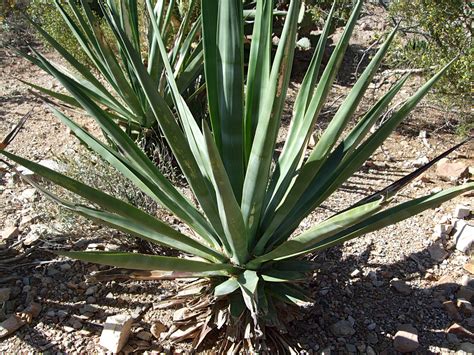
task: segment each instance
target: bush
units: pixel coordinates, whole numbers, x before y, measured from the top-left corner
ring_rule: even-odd
[[[461,54],[459,58],[450,68],[447,74],[437,86],[439,93],[448,95],[455,100],[459,99],[464,100],[468,99],[473,79],[472,63],[474,62],[474,50],[471,45],[472,41],[472,33],[471,24],[472,7],[465,0],[395,0],[390,6],[389,10],[396,22],[401,21],[401,38],[389,53],[388,58],[392,65],[422,68],[429,70],[433,67],[443,65],[447,63],[455,57]]]

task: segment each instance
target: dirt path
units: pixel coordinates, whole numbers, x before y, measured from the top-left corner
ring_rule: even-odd
[[[304,311],[301,318],[290,323],[289,334],[310,354],[329,348],[337,353],[393,353],[393,337],[401,325],[408,324],[417,329],[421,353],[456,350],[462,342],[468,342],[469,338],[445,332],[454,321],[443,308],[443,302],[455,299],[459,286],[472,278],[463,268],[469,257],[456,250],[451,236],[441,241],[433,235],[433,229],[443,216],[451,214],[457,204],[472,204],[472,197],[460,196],[455,200],[398,224],[313,256],[319,267],[310,283],[310,291],[315,300],[314,305]],[[67,260],[48,253],[46,249],[59,245],[85,246],[95,243],[107,248],[124,247],[120,234],[114,234],[91,225],[79,232],[62,220],[52,220],[36,206],[50,206],[38,195],[29,196],[30,187],[0,169],[0,231],[11,225],[19,226],[19,235],[14,237],[9,246],[18,241],[11,255],[8,249],[0,249],[0,287],[10,288],[10,297],[3,303],[0,319],[15,311],[21,311],[32,301],[39,301],[43,310],[31,324],[20,329],[13,335],[0,341],[0,352],[31,351],[101,353],[98,341],[106,316],[121,312],[135,312],[141,315],[134,325],[127,351],[161,350],[159,342],[140,339],[137,335],[141,330],[148,330],[155,319],[170,325],[170,314],[152,306],[177,286],[173,283],[141,282],[111,282],[95,284],[86,283],[86,276],[99,268],[95,265]],[[301,228],[305,228],[412,171],[419,158],[432,158],[459,140],[450,130],[450,123],[456,120],[456,115],[425,104],[418,108],[360,171],[320,208],[303,222]],[[15,56],[2,52],[2,66],[0,70],[0,131],[2,136],[25,114],[31,110],[32,117],[9,148],[10,151],[37,161],[75,153],[80,150],[76,141],[39,100],[34,97],[17,78],[55,89],[59,85],[40,70]],[[422,179],[410,184],[396,199],[401,200],[427,194],[436,189],[454,185],[442,179],[432,170]],[[473,143],[450,155],[450,160],[473,166]],[[422,80],[415,77],[395,101],[399,102],[412,93]],[[336,86],[329,102],[347,92],[347,83],[341,79]],[[467,312],[457,322],[474,332],[474,320]],[[24,239],[40,228],[47,228],[40,238],[26,246]],[[356,39],[351,48],[355,54],[347,65],[352,68],[361,52]],[[86,117],[71,112],[72,117],[93,130],[93,126]],[[431,246],[440,244],[445,258],[433,258]],[[400,279],[405,286],[401,291],[392,286]],[[367,96],[362,108],[377,98]],[[290,97],[298,89],[299,83],[293,83]],[[389,81],[381,85],[380,94],[390,85]],[[326,107],[327,118],[333,113],[333,107]],[[419,138],[420,131],[426,131],[429,138]],[[325,127],[324,118],[318,127]],[[342,324],[349,328],[340,330]]]

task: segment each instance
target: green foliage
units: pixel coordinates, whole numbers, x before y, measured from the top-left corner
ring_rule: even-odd
[[[462,0],[394,0],[390,6],[390,15],[400,22],[404,29],[401,40],[397,42],[389,53],[388,59],[394,64],[402,66],[431,69],[433,66],[444,65],[456,56],[460,55],[459,59],[450,67],[447,73],[441,80],[438,89],[441,93],[457,96],[461,95],[465,100],[469,96],[473,80],[474,49],[472,45],[472,6],[469,2]]]
[[[220,328],[226,324],[230,340],[224,343],[223,353],[242,345],[253,350],[274,353],[289,353],[289,344],[278,337],[289,307],[301,305],[310,300],[301,283],[312,269],[312,264],[301,259],[304,255],[325,249],[408,218],[474,188],[474,182],[401,203],[394,203],[393,196],[436,161],[430,163],[393,184],[302,232],[294,233],[302,220],[329,197],[353,175],[418,104],[450,66],[445,66],[393,112],[375,131],[371,129],[406,82],[407,75],[395,85],[344,135],[349,122],[359,106],[395,35],[395,30],[387,37],[338,109],[312,150],[308,151],[308,142],[342,62],[362,6],[362,1],[357,1],[341,37],[323,71],[321,63],[334,14],[334,6],[330,11],[309,67],[294,104],[292,122],[279,157],[274,160],[275,146],[282,117],[293,62],[301,0],[290,1],[276,53],[272,54],[273,16],[273,1],[257,0],[248,63],[244,62],[243,10],[241,1],[202,1],[202,43],[209,115],[199,126],[180,90],[172,56],[168,51],[160,27],[160,14],[149,0],[147,6],[153,28],[152,44],[166,79],[167,95],[162,96],[152,71],[143,65],[139,46],[121,26],[118,13],[112,10],[103,13],[115,34],[134,84],[148,105],[150,118],[157,122],[174,155],[194,196],[193,201],[184,196],[147,157],[129,136],[91,96],[85,94],[85,89],[55,68],[42,55],[36,54],[40,64],[57,77],[74,99],[84,107],[117,149],[112,149],[58,110],[53,112],[81,141],[151,198],[176,216],[192,233],[184,232],[124,201],[84,183],[2,150],[2,155],[86,200],[88,204],[79,204],[59,197],[34,181],[30,182],[65,208],[100,223],[146,240],[182,252],[183,258],[127,252],[58,252],[63,255],[86,261],[132,269],[159,271],[162,278],[204,278],[207,285],[196,291],[199,305],[209,299],[210,312],[198,306],[192,311],[200,316],[194,346],[199,346],[210,327]]]

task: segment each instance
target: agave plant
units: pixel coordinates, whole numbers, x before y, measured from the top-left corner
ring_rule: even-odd
[[[3,155],[48,180],[84,198],[90,204],[74,204],[59,198],[34,182],[44,193],[67,208],[98,222],[155,243],[181,251],[183,257],[170,257],[123,252],[93,252],[71,251],[58,254],[86,261],[135,270],[149,270],[148,276],[157,279],[196,278],[202,280],[178,295],[195,297],[175,314],[176,327],[171,339],[193,338],[197,347],[212,329],[225,327],[227,335],[222,343],[223,349],[234,351],[248,347],[277,350],[291,346],[279,336],[294,307],[311,300],[301,282],[307,279],[313,265],[302,257],[403,220],[474,188],[474,182],[398,204],[392,199],[399,189],[430,166],[433,162],[375,194],[301,232],[295,232],[303,219],[337,190],[374,152],[409,113],[443,74],[446,67],[427,82],[372,133],[371,128],[406,81],[405,76],[364,114],[347,134],[343,134],[395,34],[395,29],[380,47],[343,102],[311,151],[307,149],[309,139],[340,65],[362,6],[362,1],[357,2],[340,40],[320,76],[321,62],[334,10],[333,6],[294,105],[291,125],[280,155],[274,159],[275,146],[291,72],[300,0],[290,1],[278,47],[272,58],[271,50],[273,1],[257,0],[247,73],[244,69],[242,1],[201,1],[202,28],[209,117],[199,127],[180,91],[152,3],[148,0],[146,5],[154,27],[154,44],[160,54],[175,112],[160,94],[154,78],[143,65],[138,51],[123,29],[120,16],[109,8],[104,14],[114,31],[136,81],[177,160],[198,203],[193,203],[168,181],[127,135],[89,95],[89,91],[38,54],[39,63],[53,74],[96,121],[119,149],[113,150],[62,113],[53,109],[58,118],[85,144],[161,205],[176,215],[193,232],[186,234],[127,203],[52,170],[3,150]]]
[[[80,0],[80,7],[77,0],[67,0],[62,2],[55,0],[54,3],[71,33],[77,40],[91,64],[91,69],[79,61],[36,23],[30,21],[39,33],[69,65],[71,70],[60,67],[51,61],[44,65],[45,57],[35,56],[20,52],[21,55],[53,76],[57,77],[54,71],[48,70],[49,66],[60,68],[61,74],[68,76],[69,80],[97,104],[106,109],[111,118],[132,130],[140,132],[142,128],[149,128],[156,125],[156,121],[139,80],[127,55],[120,36],[125,37],[139,55],[142,64],[162,97],[172,104],[160,54],[154,38],[154,28],[150,23],[146,26],[141,24],[140,11],[139,0],[110,0],[98,2],[101,7],[117,18],[116,24],[120,30],[120,34],[113,30],[107,31],[113,25],[106,21],[106,26],[101,26],[96,14],[91,10],[88,0]],[[200,19],[193,16],[197,4],[196,0],[191,0],[187,5],[188,9],[178,29],[172,25],[174,14],[182,5],[182,1],[167,2],[160,0],[154,5],[153,18],[165,43],[171,48],[168,53],[168,59],[173,69],[174,76],[180,92],[186,99],[195,98],[199,89],[199,78],[203,70],[203,61],[202,44],[199,43]],[[80,102],[74,98],[74,94],[69,90],[70,96],[32,83],[24,82],[33,88],[69,106],[82,107]],[[141,33],[145,28],[149,29],[148,34]]]

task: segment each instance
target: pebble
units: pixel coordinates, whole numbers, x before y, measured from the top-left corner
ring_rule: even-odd
[[[403,280],[395,279],[393,279],[390,284],[397,292],[403,295],[410,295],[412,292],[412,290],[410,286],[406,284]]]
[[[453,238],[456,244],[456,249],[464,253],[468,254],[470,251],[474,243],[474,226],[468,224],[464,221],[460,220],[455,223],[456,232]]]
[[[350,343],[346,343],[346,348],[348,352],[353,353],[357,353],[357,349],[355,345]]]
[[[114,353],[118,353],[125,345],[128,339],[133,321],[133,318],[128,315],[123,314],[120,314],[112,316],[108,316],[104,324],[104,328],[101,334],[99,344],[108,350]]]
[[[93,295],[97,292],[98,288],[97,286],[91,286],[86,289],[85,294],[87,296],[89,296]]]
[[[355,334],[355,331],[350,321],[342,320],[340,320],[332,325],[331,328],[332,333],[336,336],[346,337]]]
[[[457,348],[458,351],[463,351],[468,354],[474,354],[474,344],[469,342],[462,342]]]
[[[369,332],[367,335],[367,342],[370,344],[377,344],[379,340],[377,334],[374,332]]]
[[[396,350],[402,353],[413,352],[419,347],[418,336],[417,330],[412,326],[407,324],[399,327],[399,329],[395,335],[393,344],[395,349]]]
[[[371,330],[375,330],[376,326],[376,323],[373,322],[371,323],[367,326],[367,329],[373,331]]]
[[[158,321],[155,321],[151,326],[150,331],[155,338],[160,339],[161,334],[167,330],[167,327],[162,323]]]
[[[376,353],[374,349],[370,346],[367,346],[366,350],[366,354],[369,355],[376,355]]]
[[[11,289],[9,288],[0,288],[0,302],[5,302],[9,300],[11,292]]]
[[[465,205],[458,204],[455,208],[453,215],[454,218],[463,219],[469,216],[470,214],[470,207]]]
[[[96,298],[93,296],[88,296],[86,300],[87,303],[89,304],[96,303]]]
[[[440,244],[436,243],[428,247],[428,251],[430,255],[431,259],[432,259],[437,262],[440,262],[444,260],[449,254]]]
[[[444,303],[443,301],[443,306],[447,313],[449,317],[453,320],[458,321],[462,320],[462,318],[457,309],[455,305],[452,301],[445,301]]]

